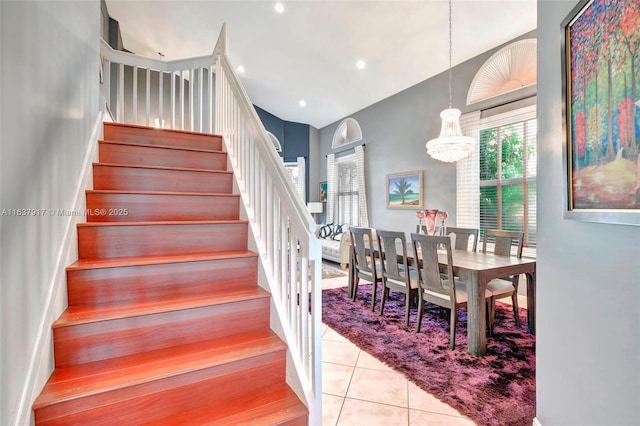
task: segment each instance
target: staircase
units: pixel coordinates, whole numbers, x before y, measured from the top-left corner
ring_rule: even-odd
[[[233,174],[227,169],[227,156],[219,136],[105,123],[104,140],[99,142],[99,163],[93,165],[94,189],[86,192],[87,222],[78,226],[79,260],[67,268],[68,308],[53,325],[55,370],[33,406],[36,425],[130,425],[199,424],[233,425],[307,425],[308,410],[285,381],[286,344],[270,330],[270,295],[257,285],[258,256],[247,249],[248,222],[239,219],[240,198],[232,193]]]

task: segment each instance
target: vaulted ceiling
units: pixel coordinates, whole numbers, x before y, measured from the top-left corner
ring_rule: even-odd
[[[105,0],[110,16],[119,22],[125,48],[141,55],[170,60],[206,55],[212,52],[223,23],[227,24],[231,59],[235,67],[243,66],[244,70],[240,77],[253,103],[285,120],[310,124],[320,128],[448,69],[448,1],[439,0],[331,1],[327,0],[285,1],[282,14],[275,10],[276,1]],[[536,0],[453,0],[453,65],[457,64],[536,28]],[[357,68],[357,61],[365,61],[364,69]],[[299,106],[302,99],[307,106]]]

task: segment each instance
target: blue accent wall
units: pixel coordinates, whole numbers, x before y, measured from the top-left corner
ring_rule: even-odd
[[[276,116],[254,105],[254,107],[266,130],[270,132],[279,140],[283,151],[279,153],[285,162],[295,162],[298,157],[304,157],[306,165],[305,172],[306,191],[307,201],[309,200],[310,166],[309,162],[310,156],[310,126],[306,124],[291,122],[283,120]]]
[[[284,151],[284,121],[272,114],[254,105],[254,107],[266,130],[272,133],[280,142]]]

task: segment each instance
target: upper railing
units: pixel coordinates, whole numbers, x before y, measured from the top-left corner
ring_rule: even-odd
[[[214,84],[210,84],[215,78],[213,71],[213,56],[206,56],[181,60],[165,61],[139,56],[127,52],[114,50],[105,41],[101,39],[101,54],[104,58],[103,67],[103,80],[104,94],[111,112],[116,122],[142,125],[173,129],[212,133],[214,128],[213,113]]]
[[[260,259],[260,281],[269,288],[273,301],[272,328],[288,345],[287,380],[309,407],[309,425],[322,425],[321,386],[321,245],[314,235],[316,225],[294,187],[291,179],[267,134],[229,59],[225,25],[223,27],[212,56],[170,62],[140,57],[132,54],[113,50],[103,41],[101,52],[104,58],[104,88],[108,106],[118,122],[202,132],[213,132],[222,135],[228,156]],[[144,97],[144,103],[137,102],[140,96]]]

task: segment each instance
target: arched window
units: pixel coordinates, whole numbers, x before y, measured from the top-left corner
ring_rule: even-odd
[[[268,131],[266,133],[273,144],[277,152],[282,152],[282,148],[281,145],[279,141],[275,135]]]
[[[525,39],[510,44],[499,50],[486,61],[474,77],[467,96],[467,105],[481,101],[537,83],[537,39]]]
[[[362,140],[362,132],[359,123],[355,119],[351,118],[347,118],[340,123],[337,128],[334,134],[332,144],[332,148],[334,149],[339,147],[345,145]]]

